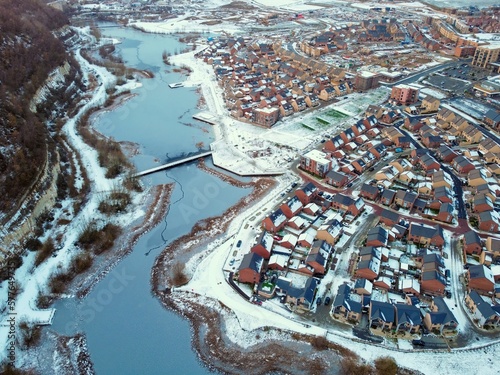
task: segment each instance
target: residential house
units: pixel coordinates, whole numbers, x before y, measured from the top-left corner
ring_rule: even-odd
[[[347,284],[343,284],[339,286],[336,296],[333,301],[332,308],[332,314],[333,318],[346,323],[352,323],[357,324],[361,320],[362,310],[362,306],[360,302],[355,301],[350,299],[351,289]]]
[[[338,135],[334,137],[325,142],[323,150],[325,151],[332,152],[336,151],[340,149],[344,146],[346,142],[344,141],[340,135]]]
[[[331,185],[335,187],[340,188],[346,185],[348,181],[348,176],[342,172],[337,172],[332,170],[327,173],[326,178],[326,182]]]
[[[359,295],[367,296],[371,295],[373,289],[373,285],[371,281],[366,279],[361,278],[356,280],[353,290],[353,292]]]
[[[428,271],[422,272],[421,277],[421,288],[422,292],[432,295],[444,295],[446,284],[446,280],[444,276],[437,270],[430,270]]]
[[[373,282],[377,278],[380,271],[380,257],[377,257],[376,254],[370,254],[364,256],[359,262],[355,274],[355,278],[364,278]]]
[[[300,246],[308,248],[311,247],[314,241],[314,237],[315,237],[312,233],[308,231],[309,232],[304,232],[299,235],[297,243]]]
[[[401,207],[410,210],[412,209],[416,199],[417,199],[417,195],[414,193],[410,191],[402,190],[401,189],[397,191],[394,202]]]
[[[312,202],[313,199],[317,197],[319,191],[315,185],[311,182],[310,182],[301,188],[296,190],[295,194],[299,199],[302,203],[303,205],[307,205],[307,204]]]
[[[398,128],[390,126],[386,127],[384,127],[381,131],[382,136],[385,138],[390,140],[391,142],[396,143],[397,139],[400,137],[404,136],[404,135]]]
[[[364,183],[361,188],[360,191],[360,196],[367,199],[372,200],[376,200],[380,194],[380,190],[375,186]]]
[[[479,213],[487,211],[493,211],[494,209],[494,204],[489,196],[484,194],[475,195],[472,201],[472,206],[473,212]]]
[[[481,254],[482,250],[482,245],[481,240],[477,233],[472,230],[467,232],[463,235],[463,247],[466,254],[471,255],[477,255]]]
[[[317,216],[315,215],[319,212],[320,208],[317,204],[312,202],[312,203],[307,204],[303,209],[303,212],[308,215],[313,216]],[[325,202],[327,202],[326,200]]]
[[[440,160],[446,163],[450,163],[452,160],[458,156],[458,154],[456,153],[446,145],[442,145],[437,149],[436,154]]]
[[[484,139],[484,136],[482,132],[476,127],[472,125],[467,125],[465,129],[462,131],[462,135],[465,139],[465,143],[468,144],[476,144],[480,142]]]
[[[471,170],[475,169],[475,166],[465,157],[461,155],[453,159],[451,163],[452,166],[458,173],[463,174],[468,174]]]
[[[373,282],[373,286],[376,288],[385,290],[389,291],[388,290],[392,289],[392,279],[386,276],[381,276],[374,280]]]
[[[383,205],[390,206],[394,201],[396,195],[396,191],[389,189],[385,189],[383,193],[382,194],[380,201]]]
[[[433,158],[435,157],[433,157],[427,153],[425,153],[417,160],[420,165],[425,171],[438,170],[441,168],[440,163]]]
[[[239,282],[246,283],[254,284],[259,282],[263,264],[264,258],[253,252],[251,252],[244,255],[239,267],[238,272],[238,278]]]
[[[351,215],[356,216],[361,212],[364,206],[364,201],[360,198],[354,199],[346,195],[338,193],[333,196],[331,207],[335,209],[346,213]]]
[[[394,167],[400,173],[401,173],[413,170],[414,168],[414,166],[406,159],[401,159],[403,158],[392,161],[389,165]]]
[[[308,255],[305,261],[306,265],[311,267],[314,271],[315,274],[324,275],[326,266],[332,247],[326,241],[320,240],[315,240],[312,245]]]
[[[320,226],[317,231],[316,236],[317,239],[325,241],[331,245],[335,244],[343,233],[343,227],[339,221],[335,219],[332,219]]]
[[[303,207],[302,203],[297,196],[293,196],[286,202],[281,205],[280,208],[287,218],[289,219],[299,214]]]
[[[446,187],[450,190],[453,186],[453,182],[451,178],[449,177],[447,173],[441,170],[436,170],[432,175],[432,180],[433,188],[435,189],[442,186]]]
[[[367,234],[366,245],[366,246],[383,247],[387,246],[388,238],[388,234],[387,230],[379,226],[377,226],[370,229]]]
[[[452,191],[448,188],[444,186],[439,187],[435,188],[434,193],[434,198],[440,202],[443,203],[452,203],[454,200]]]
[[[284,228],[287,219],[286,216],[281,209],[277,209],[277,210],[272,213],[272,214],[268,216],[263,220],[262,225],[264,229],[270,232],[275,233],[279,231]]]
[[[436,214],[436,219],[443,222],[450,223],[453,221],[453,213],[454,209],[452,204],[450,203],[446,203],[442,204],[437,215]]]
[[[486,301],[473,289],[465,298],[465,303],[469,310],[472,315],[473,319],[477,323],[479,327],[496,327],[500,326],[500,313],[492,308],[491,304]]]
[[[285,296],[285,303],[295,307],[302,311],[308,311],[314,307],[315,298],[317,290],[318,280],[310,276],[303,287],[297,287],[293,286],[292,281],[285,278],[279,277],[276,284],[277,296]]]
[[[408,236],[408,241],[421,244],[427,246],[432,245],[441,248],[444,244],[444,236],[442,228],[439,225],[431,226],[419,223],[411,222],[409,228]]]
[[[434,135],[428,132],[423,135],[421,139],[422,144],[424,144],[427,148],[431,148],[433,149],[437,148],[441,146],[443,142],[443,140],[440,136]]]
[[[493,276],[492,271],[484,265],[471,265],[468,270],[468,289],[477,291],[480,294],[492,296],[495,284]]]
[[[483,155],[489,153],[496,154],[500,153],[500,145],[490,138],[486,138],[478,144],[478,149]]]
[[[422,320],[419,308],[418,307],[399,303],[395,305],[396,315],[396,320],[395,322],[396,326],[396,330],[406,332],[410,334],[414,334],[419,332],[422,324]]]
[[[472,169],[468,174],[468,185],[472,187],[476,187],[480,185],[486,184],[488,183],[485,171],[482,169]]]
[[[395,322],[395,316],[394,305],[386,302],[376,301],[372,300],[370,303],[369,314],[369,323],[370,329],[379,332],[389,332],[392,328]]]
[[[440,109],[436,116],[437,119],[440,120],[445,121],[443,122],[449,123],[454,120],[456,116],[454,112],[446,108]]]
[[[493,109],[491,109],[485,113],[483,117],[483,122],[494,129],[498,129],[500,126],[500,111]]]
[[[256,253],[266,260],[270,258],[271,252],[273,245],[274,242],[272,234],[266,231],[263,231],[259,237],[258,236],[257,243],[251,248],[251,252]]]
[[[458,322],[454,315],[447,305],[443,298],[435,296],[429,308],[425,313],[423,321],[425,327],[430,331],[436,334],[447,336],[455,335],[457,334]]]
[[[383,209],[380,214],[379,217],[379,221],[386,225],[386,226],[391,227],[399,223],[400,219],[400,217],[398,213],[385,209]]]
[[[286,233],[288,234],[285,234],[279,243],[279,245],[285,248],[290,249],[294,249],[296,245],[298,240],[297,236],[294,235],[290,233]]]
[[[427,95],[422,101],[420,108],[420,112],[423,114],[438,112],[440,104],[440,100],[436,98],[429,95]]]
[[[495,211],[484,211],[486,212],[481,212],[479,215],[479,220],[478,229],[480,230],[492,232],[496,233],[499,232],[500,226],[499,214]]]

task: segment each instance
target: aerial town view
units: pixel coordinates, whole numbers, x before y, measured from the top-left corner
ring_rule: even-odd
[[[500,5],[499,1],[201,0],[55,0],[0,0],[0,374],[376,374],[500,374]]]

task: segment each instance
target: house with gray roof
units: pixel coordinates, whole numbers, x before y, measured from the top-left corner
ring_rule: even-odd
[[[385,302],[371,300],[370,304],[369,313],[369,326],[373,333],[387,332],[390,331],[395,323],[395,309],[393,304]]]
[[[335,187],[340,188],[346,185],[348,181],[348,176],[344,173],[331,170],[327,173],[326,178],[326,182],[331,185]]]
[[[311,310],[314,306],[318,284],[318,279],[310,276],[303,287],[295,287],[290,279],[279,277],[276,283],[276,294],[280,296],[285,296],[286,303],[291,306],[292,310],[296,308],[305,311]]]
[[[458,321],[442,297],[433,297],[433,299],[429,309],[421,310],[424,317],[423,321],[424,325],[428,330],[440,335],[449,336],[454,336],[459,332],[457,331],[458,325]]]
[[[444,236],[442,228],[439,225],[431,226],[424,224],[412,222],[409,227],[409,231],[407,236],[409,241],[423,245],[427,246],[432,245],[441,248],[444,244]]]
[[[336,295],[333,302],[332,307],[331,314],[334,319],[344,322],[357,324],[360,321],[362,313],[362,304],[359,302],[351,299],[351,288],[347,284],[343,284],[339,286],[339,287]]]
[[[407,332],[411,334],[418,333],[422,324],[422,320],[419,308],[415,307],[417,306],[402,304],[395,304],[396,314],[396,331],[402,331]]]
[[[377,226],[370,229],[367,234],[366,246],[372,246],[379,247],[377,246],[383,247],[387,246],[388,240],[388,231],[380,226]]]
[[[492,308],[491,304],[483,299],[474,289],[465,297],[465,303],[469,310],[475,323],[476,321],[479,327],[495,327],[495,328],[500,326],[500,313]]]
[[[463,242],[464,250],[467,254],[471,255],[476,254],[474,255],[479,255],[482,251],[482,243],[480,238],[476,232],[472,230],[465,233],[462,240]]]
[[[254,284],[259,282],[264,260],[265,259],[256,253],[251,252],[246,254],[245,254],[240,264],[238,271],[238,278],[239,282],[246,283]]]

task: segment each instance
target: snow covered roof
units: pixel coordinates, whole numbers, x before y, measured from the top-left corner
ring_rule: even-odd
[[[281,243],[289,242],[292,246],[295,246],[297,242],[297,238],[295,235],[288,233],[282,238]]]
[[[312,233],[308,232],[303,232],[305,233],[301,233],[298,239],[298,241],[305,241],[310,244],[312,245],[314,241],[314,236]]]
[[[277,209],[276,211],[272,213],[269,217],[273,224],[277,227],[279,226],[286,221],[286,217],[281,209]]]
[[[293,196],[287,203],[288,206],[293,213],[297,212],[298,211],[303,207],[302,203],[297,196]]]

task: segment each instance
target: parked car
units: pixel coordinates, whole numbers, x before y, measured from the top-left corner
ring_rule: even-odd
[[[322,301],[321,297],[318,297],[316,301],[316,303],[318,306],[321,305]]]
[[[327,306],[329,305],[331,300],[330,297],[326,297],[325,300],[324,305]]]
[[[418,339],[414,339],[413,341],[412,339],[412,344],[415,346],[425,346],[425,342],[422,340]]]
[[[238,240],[237,245],[236,245],[238,249],[241,245],[242,243],[242,240]]]

